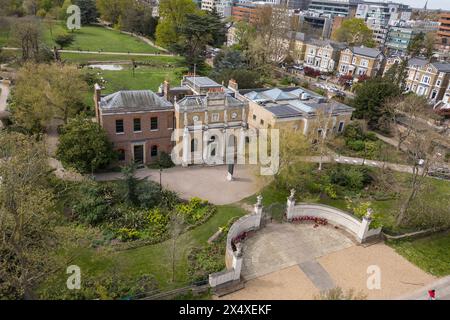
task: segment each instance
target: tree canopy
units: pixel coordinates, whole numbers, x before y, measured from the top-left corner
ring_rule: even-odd
[[[356,46],[363,45],[367,47],[374,47],[375,43],[372,37],[373,31],[368,28],[363,19],[356,18],[352,18],[343,21],[341,26],[336,30],[335,37],[337,41],[345,42],[352,46]]]
[[[65,166],[73,168],[82,173],[91,173],[100,168],[107,166],[116,156],[112,148],[112,143],[108,140],[105,130],[98,124],[93,122],[89,119],[82,116],[78,116],[71,120],[63,127],[57,151],[57,156]]]

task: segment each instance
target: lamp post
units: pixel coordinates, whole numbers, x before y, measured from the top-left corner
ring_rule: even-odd
[[[162,177],[163,167],[162,169],[161,164],[159,168],[160,180],[160,192],[162,192]]]

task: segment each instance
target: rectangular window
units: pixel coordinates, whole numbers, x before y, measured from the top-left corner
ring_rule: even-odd
[[[117,134],[124,133],[124,124],[123,119],[118,119],[120,120],[116,120],[116,132]]]
[[[261,119],[260,122],[261,125],[264,125],[264,120]]]
[[[135,118],[133,122],[134,133],[135,132],[140,132],[141,130],[141,119],[139,118]]]
[[[255,120],[256,122],[257,117],[254,113],[253,115],[253,120]]]
[[[152,117],[151,120],[151,130],[158,130],[158,118],[156,117]]]
[[[338,132],[342,132],[344,127],[344,122],[340,121],[342,122],[339,123]]]
[[[212,116],[212,121],[214,122],[218,122],[220,117],[219,113],[213,113]]]

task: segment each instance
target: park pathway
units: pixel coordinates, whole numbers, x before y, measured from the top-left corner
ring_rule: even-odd
[[[121,52],[112,52],[100,51],[78,50],[58,50],[58,52],[63,53],[70,53],[85,54],[106,55],[135,56],[142,56],[146,57],[159,56],[171,57],[175,56],[174,54],[166,53],[143,53]],[[21,50],[20,48],[8,47],[3,47],[4,50],[17,51]]]
[[[401,172],[409,173],[413,173],[413,166],[393,163],[378,161],[359,158],[342,156],[334,155],[336,156],[323,156],[322,159],[322,163],[329,163],[333,162],[352,165],[365,165],[373,167],[382,168],[388,168],[394,171]],[[305,162],[317,163],[321,162],[321,156],[305,156],[300,159]],[[419,173],[421,170],[419,168]]]

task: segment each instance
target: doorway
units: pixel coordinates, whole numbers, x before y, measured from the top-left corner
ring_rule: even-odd
[[[134,162],[139,165],[143,165],[144,163],[144,145],[134,145],[133,148]]]

